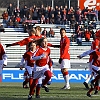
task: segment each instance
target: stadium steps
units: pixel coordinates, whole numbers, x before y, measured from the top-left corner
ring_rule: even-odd
[[[23,39],[27,37],[28,37],[28,33],[26,33],[22,32],[22,28],[20,28],[20,32],[18,28],[15,30],[14,28],[10,29],[5,28],[8,30],[12,30],[8,32],[1,32],[0,35],[1,42],[4,46],[7,54],[8,56],[8,63],[7,67],[16,67],[17,65],[17,68],[19,64],[23,54],[24,54],[26,50],[26,46],[14,46],[6,48],[5,45],[6,44],[13,43]],[[71,67],[72,65],[72,64],[78,67],[76,64],[87,63],[88,61],[89,56],[86,57],[82,59],[78,59],[77,56],[78,55],[87,50],[89,50],[90,46],[87,46],[86,44],[88,43],[84,44],[85,46],[81,46],[73,45],[71,43],[70,47],[71,63]],[[51,49],[51,58],[53,59],[54,65],[55,67],[59,67],[58,61],[60,56],[59,55],[59,48],[56,48],[50,47]],[[58,46],[60,39],[59,28],[54,28],[56,32],[57,33],[54,33],[58,35],[53,38],[48,38],[48,42],[53,44],[57,44]],[[69,36],[70,38],[71,33],[70,31]],[[47,26],[50,27],[52,26]],[[46,24],[45,25],[46,27]]]

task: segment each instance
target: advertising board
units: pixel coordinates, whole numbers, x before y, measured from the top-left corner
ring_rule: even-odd
[[[2,82],[23,82],[24,78],[23,79],[24,70],[20,70],[17,68],[5,68],[2,73]],[[69,72],[70,82],[81,83],[79,82],[84,82],[84,81],[88,76],[89,72],[90,74],[89,70],[81,69],[80,70],[76,69],[70,69]],[[52,76],[52,82],[58,82],[56,83],[60,82],[64,82],[63,76],[60,70],[61,69],[54,69],[53,72],[54,76]]]
[[[79,5],[81,9],[81,10],[85,8],[83,7],[88,7],[88,9],[91,9],[95,7],[97,10],[100,10],[100,0],[79,0]]]

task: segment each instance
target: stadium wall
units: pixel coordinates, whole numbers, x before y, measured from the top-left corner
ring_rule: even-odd
[[[23,82],[24,78],[23,80],[23,76],[24,70],[20,70],[19,68],[4,68],[2,72],[2,82]],[[69,71],[70,83],[79,83],[84,82],[84,81],[88,76],[89,72],[90,74],[89,70],[81,69],[69,69]],[[54,76],[52,76],[52,84],[54,82],[59,83],[57,82],[62,82],[60,83],[64,82],[63,75],[61,73],[60,69],[54,69],[53,72]]]

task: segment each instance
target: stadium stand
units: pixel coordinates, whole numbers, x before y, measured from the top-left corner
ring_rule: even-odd
[[[0,35],[1,43],[3,44],[7,44],[16,42],[25,38],[26,37],[28,37],[28,33],[24,33],[23,30],[23,28],[5,28],[6,31],[5,32],[1,32]],[[85,44],[81,46],[77,46],[77,43],[73,42],[71,42],[70,48],[71,62],[71,66],[74,68],[81,65],[83,62],[83,64],[87,62],[88,62],[88,58],[89,58],[88,56],[83,59],[79,60],[77,57],[78,54],[80,54],[85,51],[90,49],[90,46],[88,46],[92,43],[91,42],[87,43],[86,44],[85,39],[83,39],[84,43]],[[27,47],[23,46],[22,47],[18,46],[13,46],[11,47],[5,48],[8,56],[8,66],[6,67],[18,67],[18,65],[20,61],[22,56],[26,50],[24,49]],[[52,24],[46,25],[47,24],[43,25],[42,24],[40,25],[43,29],[44,28],[43,26],[45,26],[45,27],[48,26],[47,28],[49,29],[51,27],[54,29],[55,33],[56,34],[54,38],[48,37],[48,41],[53,44],[59,44],[60,38],[59,32],[60,28],[56,27],[56,25],[50,25]],[[59,48],[56,48],[50,47],[51,49],[51,58],[53,59],[54,63],[54,67],[58,67],[59,66],[58,62],[59,56]],[[70,37],[72,33],[71,31],[68,32],[66,27],[67,35],[69,37]],[[36,25],[38,25],[37,23]]]
[[[49,33],[50,27],[54,29],[55,34],[54,38],[50,37],[48,37],[48,41],[53,44],[59,44],[60,39],[60,35],[59,34],[60,28],[66,28],[67,36],[70,38],[75,31],[74,26],[75,25],[75,21],[74,23],[71,23],[71,18],[70,14],[67,15],[69,15],[67,20],[66,23],[65,23],[61,20],[59,24],[58,25],[56,21],[55,20],[56,24],[36,24],[34,25],[33,23],[33,27],[40,26],[41,26],[42,30],[45,28]],[[90,49],[91,41],[92,43],[93,39],[91,37],[89,42],[86,42],[85,38],[82,38],[82,44],[80,47],[77,42],[71,42],[70,45],[71,64],[72,67],[75,68],[75,66],[79,66],[87,62],[88,62],[88,58],[89,58],[88,56],[82,59],[81,60],[77,59],[77,55],[89,49]],[[21,24],[20,23],[19,28],[5,28],[5,31],[0,33],[0,39],[2,44],[6,44],[15,42],[21,40],[26,37],[28,37],[28,33],[23,28]],[[11,47],[5,48],[7,52],[8,58],[8,63],[9,63],[7,67],[13,67],[17,65],[20,61],[22,56],[25,51],[25,46],[19,47],[21,46],[15,46]],[[59,48],[51,48],[51,58],[52,58],[54,62],[56,67],[58,67],[59,66],[58,62],[59,56]],[[17,5],[15,1],[14,2],[11,0],[7,0],[5,4],[4,1],[0,0],[1,4],[1,7],[5,7],[9,7],[9,4],[12,3],[14,8],[15,7],[17,7],[14,5]],[[32,1],[28,2],[27,0],[20,0],[20,7],[23,8],[26,3],[27,5],[27,7],[31,7],[31,4],[35,4],[37,3],[32,3],[36,1]],[[99,27],[100,29],[100,23],[99,21],[95,23],[98,25],[96,25],[96,29],[95,29],[93,29],[94,33]],[[73,7],[78,4],[76,2],[77,0],[72,1],[76,4],[72,5],[74,4],[71,4]],[[62,3],[64,2],[59,2],[60,5],[64,5]],[[0,19],[0,23],[4,20]],[[57,4],[59,0],[56,0],[56,2]],[[39,0],[35,2],[39,2],[39,4],[40,4]],[[81,25],[82,24],[84,22],[80,22]],[[4,27],[7,27],[7,25],[4,25]],[[59,25],[61,24],[65,24],[66,25]],[[46,1],[45,2],[46,5],[46,2],[50,3],[47,1]],[[91,21],[89,18],[90,22],[89,25],[91,22]],[[46,23],[46,21],[43,22]],[[6,8],[4,9],[7,10]],[[74,29],[69,29],[72,28]],[[41,20],[40,22],[42,22]],[[67,22],[68,20],[68,24]],[[72,25],[73,27],[71,27]],[[13,65],[12,63],[13,61]],[[25,32],[27,33],[24,33]]]

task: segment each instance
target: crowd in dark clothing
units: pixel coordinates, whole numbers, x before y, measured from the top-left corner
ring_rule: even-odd
[[[82,39],[85,38],[85,41],[88,42],[89,42],[92,37],[94,41],[95,38],[95,35],[96,27],[93,23],[92,25],[92,21],[86,28],[84,25],[83,23],[83,25],[79,25],[78,21],[75,25],[75,34],[74,32],[70,38],[71,42],[77,42],[78,45],[82,45]],[[95,30],[95,31],[94,32],[94,30]]]
[[[67,6],[59,6],[61,7],[56,6],[53,8],[50,6],[44,7],[42,4],[41,7],[36,7],[35,5],[31,7],[28,8],[26,4],[22,9],[21,9],[17,7],[14,8],[12,4],[10,4],[8,8],[7,6],[7,13],[5,10],[3,14],[2,13],[3,21],[5,24],[6,22],[7,27],[19,27],[19,25],[21,22],[24,28],[24,32],[27,32],[27,30],[32,28],[33,27],[35,23],[46,24],[63,24],[61,25],[70,24],[70,29],[75,29],[75,35],[77,39],[77,43],[82,44],[78,41],[82,41],[81,37],[85,37],[85,40],[88,41],[89,41],[91,36],[92,36],[94,40],[93,29],[96,29],[96,21],[100,20],[100,11],[96,10],[96,8],[89,10],[88,7],[87,7],[82,10],[78,7],[75,9],[72,7],[71,6],[69,10]],[[73,39],[70,40],[73,41]],[[73,35],[72,36],[73,38]]]
[[[75,9],[72,7],[71,6],[69,10],[67,6],[62,7],[64,6],[57,7],[59,6],[57,6],[54,8],[53,8],[50,6],[44,7],[42,4],[41,7],[36,7],[35,5],[31,7],[28,8],[26,4],[22,9],[21,9],[17,7],[14,8],[12,4],[10,4],[9,7],[7,7],[8,18],[9,16],[12,17],[12,16],[16,19],[17,19],[18,22],[22,22],[22,20],[23,18],[29,20],[39,20],[41,24],[48,24],[46,23],[53,24],[67,24],[67,23],[69,20],[72,26],[71,27],[73,28],[75,24],[73,23],[77,22],[81,23],[83,22],[84,24],[86,20],[90,21],[91,20],[96,20],[97,22],[98,18],[100,21],[100,18],[98,16],[100,12],[98,11],[94,8],[90,11],[87,6],[86,8],[82,10],[78,7]],[[84,22],[83,20],[84,18]],[[9,18],[8,19],[9,21]]]

